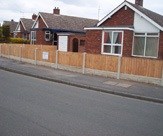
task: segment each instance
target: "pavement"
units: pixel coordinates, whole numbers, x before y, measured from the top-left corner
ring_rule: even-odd
[[[107,78],[98,76],[90,75],[86,75],[78,73],[51,68],[42,66],[34,65],[18,61],[8,59],[0,57],[0,69],[28,76],[30,76],[41,79],[59,83],[65,84],[82,88],[89,89],[95,91],[99,91],[105,93],[122,96],[125,97],[136,99],[153,102],[163,104],[163,87],[155,85],[148,84],[135,82],[124,80],[119,80],[111,78]]]

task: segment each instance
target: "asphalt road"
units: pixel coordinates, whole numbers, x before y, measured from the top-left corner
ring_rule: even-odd
[[[163,105],[154,103],[136,100],[125,98],[118,96],[110,95],[102,93],[70,86],[46,81],[20,75],[0,70],[0,136],[162,136],[163,132]]]

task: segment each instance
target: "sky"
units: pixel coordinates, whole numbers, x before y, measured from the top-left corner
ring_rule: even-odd
[[[101,19],[124,1],[125,0],[0,0],[0,22],[2,25],[3,21],[9,21],[13,19],[18,22],[20,18],[32,18],[32,13],[38,14],[38,12],[42,12],[53,13],[53,9],[56,7],[60,7],[60,13],[63,15],[75,16],[80,17],[96,19]],[[144,7],[162,15],[163,15],[163,0],[144,0]],[[130,2],[135,3],[135,0],[127,0]]]

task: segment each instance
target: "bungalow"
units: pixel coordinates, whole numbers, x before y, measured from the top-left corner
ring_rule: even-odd
[[[122,3],[102,19],[96,26],[92,27],[87,27],[85,28],[86,32],[86,52],[89,53],[99,54],[112,55],[129,57],[133,56],[134,57],[143,57],[148,58],[163,59],[163,16],[149,10],[143,7],[143,0],[135,0],[135,4],[129,2],[125,0],[123,3]]]
[[[10,27],[10,37],[14,37],[14,32],[18,23],[19,22],[15,22],[13,19],[10,21],[5,21],[4,20],[3,25],[9,25]]]
[[[63,51],[72,51],[76,52],[85,51],[85,32],[84,27],[92,26],[93,25],[97,24],[98,20],[84,18],[69,16],[64,15],[60,15],[60,10],[59,8],[55,8],[54,10],[53,8],[53,13],[47,13],[39,12],[37,18],[34,23],[31,29],[31,44],[36,44],[49,45],[58,46],[58,50]]]
[[[30,30],[37,16],[38,15],[34,14],[32,15],[32,19],[22,18],[21,17],[16,28],[14,32],[14,38],[24,38],[26,40],[30,40]]]

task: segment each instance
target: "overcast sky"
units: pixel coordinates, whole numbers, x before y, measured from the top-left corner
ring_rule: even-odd
[[[59,7],[61,11],[60,10],[61,14],[66,15],[82,17],[98,19],[98,10],[100,7],[100,19],[102,18],[112,10],[124,1],[125,0],[0,0],[0,23],[1,23],[5,20],[9,21],[12,19],[16,20],[14,21],[19,21],[19,19],[23,17],[26,18],[31,18],[33,13],[38,14],[38,12],[45,12],[52,13],[54,7]],[[162,15],[163,15],[163,0],[144,0],[144,7],[149,9]],[[127,0],[130,2],[135,3],[135,0]]]

